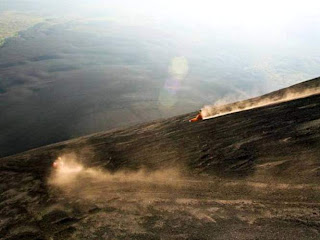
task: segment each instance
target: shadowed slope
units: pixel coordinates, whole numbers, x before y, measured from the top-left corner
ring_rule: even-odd
[[[0,234],[7,239],[108,239],[274,239],[318,239],[320,228],[319,224],[320,208],[319,202],[320,152],[320,94],[304,98],[240,112],[192,124],[187,121],[194,113],[119,130],[100,133],[36,149],[0,160],[0,185],[2,193],[0,199]],[[87,170],[68,185],[55,185],[50,183],[52,163],[57,157],[71,152],[75,154],[80,162],[87,166]],[[177,176],[173,170],[178,170]]]
[[[309,154],[316,156],[318,152],[319,136],[319,120],[320,116],[319,105],[320,95],[313,96],[288,102],[250,110],[228,115],[218,118],[192,124],[187,121],[195,113],[123,129],[95,134],[33,150],[20,154],[2,159],[1,165],[14,165],[13,161],[17,163],[17,167],[22,171],[23,167],[32,168],[38,166],[49,167],[54,159],[63,152],[78,152],[82,149],[90,150],[90,158],[94,158],[94,164],[101,165],[113,171],[123,168],[130,169],[147,168],[151,169],[175,165],[185,166],[193,172],[204,173],[212,173],[224,176],[248,176],[260,171],[259,165],[266,162],[283,160],[287,163],[280,166],[297,164]],[[290,171],[284,174],[276,171],[277,176],[289,177]],[[304,170],[312,165],[302,166]],[[296,171],[292,174],[296,177]],[[312,162],[313,157],[309,156]]]

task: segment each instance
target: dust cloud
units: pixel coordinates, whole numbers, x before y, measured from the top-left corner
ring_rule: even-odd
[[[145,190],[153,188],[161,188],[163,189],[179,187],[181,183],[181,175],[179,169],[174,167],[152,171],[143,168],[135,171],[130,170],[122,170],[115,172],[110,172],[105,169],[97,167],[88,167],[81,161],[81,157],[73,153],[70,153],[59,156],[53,164],[53,168],[48,180],[48,184],[61,190],[68,195],[77,195],[77,197],[89,199],[96,199],[101,197],[100,192],[109,193],[128,191],[133,192],[145,191]]]
[[[201,109],[203,118],[206,119],[222,116],[228,114],[242,111],[256,108],[274,104],[284,102],[309,96],[320,93],[320,86],[301,90],[289,89],[279,90],[278,92],[272,93],[259,97],[237,102],[226,104],[221,104],[221,101],[217,101],[214,105],[206,105]]]

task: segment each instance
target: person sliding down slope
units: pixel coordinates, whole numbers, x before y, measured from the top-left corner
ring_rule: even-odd
[[[195,122],[203,119],[202,115],[201,110],[200,110],[198,115],[194,118],[190,119],[189,122]]]

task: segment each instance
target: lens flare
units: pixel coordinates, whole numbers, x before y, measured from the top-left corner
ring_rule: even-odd
[[[189,69],[188,62],[186,58],[184,57],[174,57],[172,60],[168,70],[170,75],[174,78],[172,79],[182,80],[185,78],[188,73]]]
[[[161,106],[162,107],[166,108],[170,108],[174,106],[177,101],[176,91],[167,88],[163,88],[160,92],[159,97],[159,102]]]
[[[188,62],[186,58],[184,57],[174,57],[171,61],[171,62],[168,68],[169,77],[166,81],[164,86],[161,90],[159,94],[159,103],[161,108],[168,109],[172,108],[177,102],[178,101],[178,97],[177,95],[182,86],[182,82],[186,77],[188,73],[189,69]]]

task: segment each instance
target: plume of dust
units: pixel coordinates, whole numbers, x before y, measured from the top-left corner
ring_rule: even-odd
[[[296,99],[302,98],[320,93],[320,86],[315,86],[317,87],[300,90],[298,88],[297,90],[288,88],[289,89],[278,90],[280,91],[268,94],[258,97],[242,101],[227,104],[223,104],[219,99],[215,104],[211,105],[207,105],[202,108],[201,111],[203,118],[206,119],[221,116],[228,114],[242,111],[256,108],[274,104],[288,101]]]
[[[138,192],[144,189],[148,188],[161,187],[159,188],[178,187],[180,184],[181,175],[178,168],[170,168],[151,171],[146,169],[142,169],[135,171],[120,171],[113,173],[98,167],[88,167],[80,161],[77,155],[73,153],[61,155],[53,164],[54,167],[49,177],[48,182],[49,185],[57,187],[66,193],[67,193],[87,198],[96,198],[99,196],[93,192],[99,190],[99,192],[118,191],[122,191],[129,188],[132,192]]]

